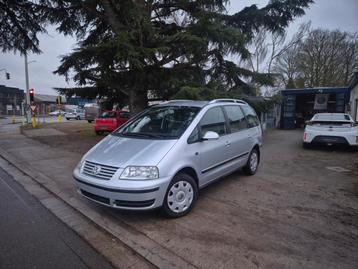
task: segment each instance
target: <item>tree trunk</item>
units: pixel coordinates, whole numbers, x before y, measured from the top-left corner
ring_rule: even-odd
[[[133,116],[144,110],[148,105],[148,101],[147,92],[145,91],[137,91],[131,90],[129,94],[129,105],[131,116]]]

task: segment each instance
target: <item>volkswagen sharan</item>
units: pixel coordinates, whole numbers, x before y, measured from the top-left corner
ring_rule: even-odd
[[[138,114],[106,137],[85,154],[73,172],[78,192],[85,197],[95,202],[118,209],[135,210],[147,210],[159,208],[169,217],[179,217],[188,213],[193,207],[198,197],[198,191],[209,184],[241,168],[249,175],[255,174],[260,160],[260,147],[262,143],[262,132],[259,120],[254,110],[245,101],[230,99],[217,99],[210,101],[175,100],[162,103],[151,107]]]

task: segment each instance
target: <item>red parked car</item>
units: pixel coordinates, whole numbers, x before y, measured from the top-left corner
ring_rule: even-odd
[[[95,119],[94,129],[97,134],[101,134],[105,132],[111,132],[115,130],[115,129],[123,124],[128,121],[129,117],[129,112],[127,111],[118,110],[116,111],[105,111],[100,114],[100,116]]]

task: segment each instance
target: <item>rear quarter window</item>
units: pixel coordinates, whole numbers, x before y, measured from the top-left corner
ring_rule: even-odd
[[[243,110],[247,120],[248,125],[248,129],[249,128],[255,127],[260,125],[260,122],[255,111],[249,106],[247,105],[243,105],[245,106],[241,106],[241,107]]]

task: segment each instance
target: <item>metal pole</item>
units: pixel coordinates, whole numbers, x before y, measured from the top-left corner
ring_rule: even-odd
[[[25,70],[26,88],[26,94],[25,103],[26,123],[29,123],[30,121],[30,113],[29,108],[30,104],[29,89],[29,80],[28,67],[27,54],[26,52],[24,53],[25,59]]]

